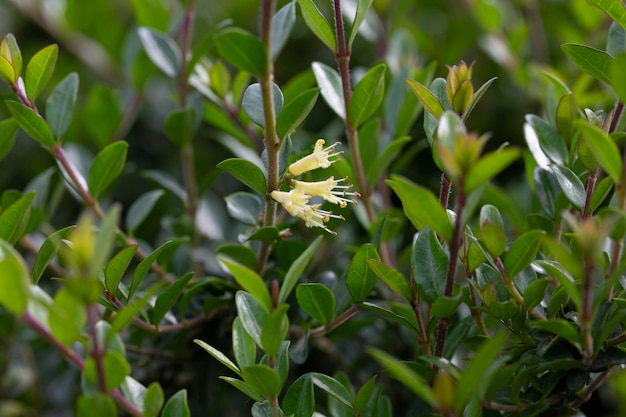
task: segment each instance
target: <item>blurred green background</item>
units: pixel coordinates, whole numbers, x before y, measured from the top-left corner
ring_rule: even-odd
[[[354,45],[351,66],[356,73],[386,59],[394,49],[405,48],[404,56],[420,69],[436,61],[436,76],[446,77],[446,66],[463,61],[474,64],[474,82],[478,86],[492,77],[498,77],[469,119],[469,129],[492,134],[491,147],[507,142],[524,147],[523,130],[524,116],[529,113],[541,114],[547,84],[544,71],[555,73],[572,88],[582,108],[607,109],[613,100],[601,84],[576,70],[560,49],[562,43],[581,43],[603,49],[610,20],[583,0],[374,0],[375,12]],[[49,43],[59,43],[60,55],[51,87],[73,70],[80,74],[79,104],[66,141],[76,145],[76,152],[96,153],[112,135],[129,142],[129,162],[123,174],[133,181],[120,180],[107,198],[127,206],[151,184],[138,174],[145,169],[159,169],[178,177],[181,170],[176,147],[163,135],[163,117],[172,107],[172,88],[149,62],[137,41],[136,28],[145,18],[134,13],[134,2],[150,2],[163,13],[150,24],[174,33],[180,24],[182,7],[174,0],[0,0],[0,37],[13,32],[26,59]],[[228,350],[230,317],[225,317],[181,334],[156,336],[138,332],[131,335],[134,377],[142,381],[159,380],[166,391],[166,398],[181,387],[189,388],[193,416],[248,415],[249,404],[241,404],[245,397],[217,378],[224,369],[189,341],[198,336],[218,348]],[[0,309],[0,417],[34,416],[57,417],[73,415],[73,400],[80,388],[78,372],[63,361],[59,354]],[[21,189],[52,166],[52,158],[34,141],[21,132],[12,151],[0,162],[0,190]],[[334,67],[334,58],[298,17],[298,22],[275,66],[277,85],[285,85],[292,77],[309,69],[312,61],[320,61]],[[256,33],[258,2],[250,0],[197,0],[194,42],[226,20]],[[222,134],[210,125],[203,125],[195,143],[200,188],[222,196],[233,186],[214,166],[232,153],[216,139]],[[305,368],[331,373],[340,368],[356,380],[366,378],[376,370],[354,351],[362,342],[356,337],[339,340],[372,320],[366,316],[360,324],[357,320],[336,336],[341,352],[349,361],[328,363],[328,354],[313,347]],[[428,153],[410,148],[398,170],[422,183],[437,184],[439,176]],[[342,136],[342,126],[321,99],[300,134],[318,137]],[[52,222],[57,228],[73,222],[82,208],[68,193],[61,196]],[[521,161],[498,180],[514,188],[524,180]],[[8,85],[0,85],[0,120],[8,116],[3,100],[14,98]],[[417,144],[425,141],[420,117],[410,131]],[[397,343],[397,338],[387,329],[384,337],[375,337],[378,347]],[[158,227],[149,224],[140,231],[143,239],[152,240]],[[332,2],[315,1],[328,17]],[[117,133],[108,131],[117,120],[126,120]],[[112,104],[105,113],[94,104],[108,101]],[[399,398],[400,403],[410,409],[411,399]],[[396,399],[391,385],[384,392]],[[207,55],[214,57],[215,48],[208,48]],[[180,213],[167,213],[174,220]],[[168,210],[166,202],[159,209]]]

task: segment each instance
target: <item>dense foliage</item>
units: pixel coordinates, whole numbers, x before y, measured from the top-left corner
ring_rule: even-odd
[[[169,417],[233,415],[312,417],[622,415],[625,411],[626,317],[625,290],[626,185],[623,111],[626,89],[626,8],[621,0],[428,1],[424,0],[234,0],[0,1],[0,151],[3,167],[0,177],[0,416]]]

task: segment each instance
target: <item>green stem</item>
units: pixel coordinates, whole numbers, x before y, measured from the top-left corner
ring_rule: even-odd
[[[583,350],[582,355],[583,361],[583,365],[586,369],[591,365],[594,356],[594,352],[592,330],[592,324],[593,316],[592,312],[593,308],[593,276],[595,263],[588,259],[583,259],[584,271],[584,285],[582,297],[582,306],[580,316],[580,330],[583,341]]]
[[[323,336],[329,333],[347,321],[352,317],[358,313],[361,308],[359,305],[354,304],[337,317],[331,322],[326,325],[311,330],[310,335],[311,338],[315,338]]]
[[[276,5],[274,0],[262,0],[261,5],[260,34],[261,41],[264,45],[267,55],[267,68],[265,74],[259,78],[264,114],[265,135],[264,144],[267,156],[267,192],[265,198],[265,208],[262,225],[266,227],[275,225],[277,204],[270,196],[271,192],[279,188],[279,153],[281,144],[276,131],[276,115],[273,97],[273,83],[274,73],[271,52],[271,41],[272,19]],[[262,242],[258,253],[256,269],[260,273],[264,272],[271,249],[272,242]]]
[[[519,292],[513,281],[509,278],[507,274],[504,266],[500,257],[495,259],[496,265],[505,286],[509,292],[522,307],[526,311],[536,318],[540,320],[544,320],[547,318],[538,311],[534,309],[529,309],[523,297]]]

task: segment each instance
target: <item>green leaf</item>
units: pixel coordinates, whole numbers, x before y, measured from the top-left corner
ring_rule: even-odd
[[[330,67],[320,62],[313,62],[311,66],[317,82],[317,84],[321,90],[322,96],[332,110],[340,117],[345,120],[345,103],[343,93],[341,78],[337,71]]]
[[[105,381],[107,389],[110,390],[118,387],[130,373],[130,367],[124,355],[115,351],[110,350],[106,351],[102,360]],[[98,375],[95,360],[90,355],[85,362],[84,372],[86,377],[93,383],[98,383]]]
[[[229,172],[244,184],[263,196],[266,194],[266,180],[265,175],[259,167],[253,163],[247,160],[239,158],[229,158],[217,164],[217,167]]]
[[[153,28],[163,31],[168,30],[169,12],[163,0],[132,0],[131,3],[135,20],[138,25]]]
[[[379,64],[368,71],[355,86],[349,105],[349,119],[352,125],[357,128],[371,117],[375,112],[381,103],[383,99],[385,87],[385,78],[386,64]]]
[[[302,123],[313,108],[319,95],[320,89],[318,88],[313,88],[304,91],[292,100],[286,103],[285,105],[278,114],[276,122],[276,128],[278,137],[282,140],[291,133]]]
[[[262,344],[264,352],[270,357],[275,357],[282,344],[289,329],[289,321],[286,313],[290,306],[283,304],[269,314],[264,321],[261,337]]]
[[[105,269],[105,287],[111,294],[115,295],[119,284],[122,278],[124,273],[127,269],[136,252],[138,247],[136,244],[123,249],[115,255],[107,265]]]
[[[436,407],[437,401],[432,389],[422,377],[406,364],[399,361],[387,353],[376,348],[368,348],[368,353],[372,356],[386,368],[391,377],[399,381],[432,407]]]
[[[191,417],[190,409],[189,408],[187,398],[187,393],[186,389],[182,389],[172,396],[167,402],[164,407],[162,412],[161,417]]]
[[[15,249],[10,244],[5,241],[0,239],[0,304],[18,317],[26,310],[30,293],[30,282],[27,268],[23,259]]]
[[[192,106],[187,106],[169,113],[165,121],[164,129],[167,136],[173,143],[180,147],[183,147],[191,141],[199,125],[195,122],[197,118],[195,110]]]
[[[235,298],[235,302],[241,323],[246,331],[252,338],[259,347],[262,347],[262,342],[261,338],[263,326],[269,311],[250,294],[244,291],[237,291]]]
[[[575,173],[565,166],[559,165],[550,165],[564,194],[570,203],[577,209],[582,212],[586,199],[586,193],[585,188],[582,182]]]
[[[85,304],[71,293],[67,287],[62,287],[54,296],[54,302],[49,311],[48,322],[51,331],[55,338],[62,344],[67,346],[83,338],[82,332],[87,320]]]
[[[241,376],[241,372],[237,365],[230,360],[227,356],[220,351],[203,341],[198,339],[194,339],[194,343],[198,344],[201,347],[217,360],[239,376]]]
[[[463,184],[463,191],[468,194],[494,177],[516,160],[522,154],[520,149],[506,148],[489,153],[480,158],[470,169]]]
[[[0,55],[0,78],[10,84],[14,83],[18,78],[12,65],[5,57]]]
[[[111,142],[118,130],[122,117],[122,112],[120,102],[114,93],[112,89],[106,86],[97,85],[90,90],[88,95],[83,114],[84,122],[84,126],[95,141],[101,146],[103,146]]]
[[[314,385],[333,397],[343,404],[351,409],[354,409],[354,401],[353,394],[340,382],[330,376],[315,372],[309,374]]]
[[[46,101],[46,119],[54,136],[58,139],[62,138],[69,126],[72,119],[74,107],[76,103],[79,85],[79,78],[77,73],[71,73],[59,82]]]
[[[404,276],[400,272],[384,263],[374,259],[367,259],[366,262],[368,267],[398,295],[400,295],[410,302],[413,302],[413,294]]]
[[[256,240],[260,241],[273,242],[277,241],[280,237],[280,232],[278,228],[273,226],[265,226],[267,227],[262,227],[254,231],[245,241],[251,241]]]
[[[15,244],[23,235],[31,215],[31,208],[32,202],[35,197],[34,191],[21,196],[18,200],[14,202],[9,206],[4,209],[0,215],[0,238],[6,241],[10,244]]]
[[[355,403],[357,411],[363,415],[367,415],[368,411],[371,411],[371,400],[375,390],[376,386],[376,382],[377,376],[375,375],[362,385],[357,394]]]
[[[257,392],[248,384],[238,379],[224,376],[220,376],[219,378],[227,382],[234,387],[249,397],[256,401],[262,401],[263,397]]]
[[[157,261],[160,255],[167,250],[171,249],[179,244],[180,244],[180,240],[168,240],[155,250],[143,260],[139,264],[136,268],[134,272],[130,287],[129,287],[127,300],[131,300],[134,293],[137,289],[139,285],[150,269],[153,263]]]
[[[548,287],[551,281],[544,279],[537,279],[529,284],[524,291],[523,295],[524,301],[526,305],[529,309],[532,309],[541,303],[545,296]]]
[[[295,1],[291,1],[276,12],[272,19],[271,54],[272,60],[275,60],[288,39],[291,32],[296,21],[296,5]]]
[[[623,27],[626,28],[626,8],[621,0],[586,0],[590,5],[598,7],[611,17],[614,20]]]
[[[412,252],[413,276],[419,288],[423,291],[425,300],[432,304],[439,296],[443,295],[447,273],[448,257],[440,243],[436,235],[431,229],[427,227],[420,232],[414,243]]]
[[[296,285],[300,277],[308,265],[311,259],[316,252],[317,248],[323,237],[319,235],[298,257],[291,265],[288,270],[281,286],[278,298],[278,305],[283,304],[287,299],[293,289]]]
[[[566,320],[558,318],[552,318],[554,319],[538,320],[529,321],[530,326],[534,329],[549,332],[562,337],[574,345],[580,346],[582,342],[582,339],[576,325]]]
[[[5,102],[12,116],[26,133],[50,151],[55,146],[55,139],[51,130],[46,121],[29,108],[18,102],[8,100]]]
[[[67,237],[70,231],[74,229],[77,226],[68,226],[55,232],[46,238],[42,244],[38,252],[33,265],[31,273],[31,279],[33,284],[37,284],[42,276],[48,264],[57,254],[63,239]]]
[[[112,397],[102,393],[97,392],[86,395],[82,395],[78,397],[76,404],[76,417],[117,417],[118,413],[116,405]]]
[[[241,29],[231,27],[220,32],[215,38],[215,44],[220,55],[227,61],[239,69],[250,73],[257,76],[261,76],[265,74],[268,64],[265,48],[261,42],[254,36],[248,32]]]
[[[262,365],[255,365],[244,367],[242,369],[242,376],[244,381],[260,394],[270,398],[280,393],[282,386],[281,378],[276,370],[266,365],[260,364]]]
[[[579,108],[574,95],[570,93],[565,95],[561,98],[557,107],[556,118],[556,124],[558,132],[565,140],[567,144],[571,144],[577,129],[575,123],[579,118]]]
[[[0,56],[5,57],[10,57],[9,63],[11,67],[13,73],[13,77],[8,79],[8,82],[12,84],[16,82],[21,74],[23,62],[22,54],[16,39],[12,33],[8,33],[4,38],[0,44]]]
[[[493,77],[481,85],[479,89],[475,91],[472,97],[470,102],[466,108],[462,116],[462,121],[466,121],[478,102],[486,92],[490,86],[498,77]]]
[[[456,296],[448,297],[441,295],[435,299],[431,306],[431,313],[434,317],[439,318],[449,318],[457,311],[458,307],[463,300],[463,293],[459,292]]]
[[[323,325],[328,324],[334,317],[335,306],[336,307],[334,294],[331,290],[322,284],[316,283],[299,284],[296,290],[296,296],[300,307],[308,314]]]
[[[415,184],[408,180],[398,175],[392,175],[392,179],[384,181],[394,190],[402,202],[404,211],[410,221],[418,230],[422,230],[424,227],[428,226],[447,241],[450,241],[452,237],[452,227],[446,211],[440,204],[437,198],[430,190]]]
[[[286,393],[282,403],[283,410],[286,415],[296,417],[312,417],[315,407],[314,385],[309,375],[307,374],[301,376],[295,381],[290,386]]]
[[[606,132],[597,127],[582,121],[576,124],[584,136],[584,139],[601,166],[613,180],[615,183],[619,183],[622,175],[622,164],[621,155],[615,143]]]
[[[232,217],[245,224],[253,226],[257,226],[258,225],[264,209],[264,201],[256,194],[245,192],[237,192],[227,196],[225,200],[228,212]]]
[[[376,275],[369,270],[366,263],[367,259],[381,260],[375,248],[370,244],[364,244],[355,255],[348,269],[346,279],[346,284],[354,303],[362,302],[366,299],[376,283],[377,279]]]
[[[103,191],[120,175],[125,165],[128,147],[128,143],[122,141],[118,141],[108,146],[98,153],[92,164],[88,174],[88,180],[89,190],[94,198],[98,198]]]
[[[164,195],[164,191],[159,189],[157,190],[150,191],[142,195],[132,203],[127,212],[125,222],[127,231],[131,234],[133,234],[148,216],[156,204],[159,199]]]
[[[387,170],[389,166],[396,158],[406,144],[410,143],[413,139],[407,135],[394,140],[387,145],[381,153],[378,152],[374,149],[369,149],[372,157],[375,157],[375,162],[371,163],[367,169],[368,178],[371,188],[375,187],[382,174]],[[363,151],[361,155],[364,155]]]
[[[46,85],[50,79],[54,70],[58,54],[58,45],[54,44],[40,50],[32,57],[27,65],[25,77],[25,84],[27,96],[32,103],[34,103],[36,98]]]
[[[252,83],[245,91],[242,100],[242,107],[246,114],[254,123],[263,128],[265,127],[265,122],[264,107],[260,83]],[[278,85],[272,83],[273,89],[274,112],[277,114],[281,111],[284,100],[282,92]]]
[[[249,268],[249,269],[253,270],[256,268],[257,256],[255,251],[249,247],[239,244],[225,244],[218,247],[215,251],[216,253],[225,255],[231,258],[238,263]]]
[[[374,0],[359,0],[357,6],[356,13],[354,19],[352,23],[351,30],[348,42],[348,47],[351,48],[354,41],[361,25],[365,18]]]
[[[581,70],[591,76],[611,85],[609,74],[610,69],[613,58],[606,52],[588,46],[577,44],[570,43],[561,45],[563,50],[570,60]]]
[[[164,402],[164,395],[163,390],[161,386],[158,382],[152,382],[148,387],[143,398],[143,413],[144,417],[157,417],[163,406]]]
[[[159,284],[154,284],[146,290],[142,297],[129,302],[125,307],[118,311],[111,323],[111,330],[112,334],[117,334],[136,317],[140,314],[140,312],[152,299],[160,286]]]
[[[182,55],[179,47],[169,35],[161,31],[141,26],[138,30],[138,35],[147,54],[151,61],[166,75],[171,78],[174,78],[179,74],[182,57]]]
[[[0,121],[0,159],[4,158],[12,148],[14,144],[16,135],[19,125],[14,118],[9,118],[4,120]]]
[[[555,164],[566,164],[568,157],[568,150],[564,139],[560,135],[556,128],[540,117],[533,115],[527,115],[526,118],[527,123],[531,126],[537,135],[541,149]]]
[[[490,382],[498,368],[494,368],[493,364],[503,347],[507,334],[500,332],[486,340],[482,345],[463,374],[461,379],[456,387],[456,391],[454,400],[455,406],[455,411],[460,415],[472,396],[476,396],[481,399],[489,386]]]
[[[413,312],[413,317],[408,318],[404,315],[399,314],[387,308],[380,305],[368,302],[364,302],[359,305],[367,309],[375,312],[385,318],[396,322],[400,324],[413,332],[417,337],[419,334],[419,330],[418,330],[416,321]]]
[[[416,81],[412,80],[405,80],[411,89],[418,98],[424,107],[426,111],[432,115],[435,119],[439,119],[443,113],[444,109],[436,95],[432,93],[429,89],[420,83]]]
[[[522,235],[514,242],[506,253],[503,260],[505,270],[509,278],[513,278],[517,274],[529,265],[533,261],[540,246],[545,233],[541,230],[530,230]]]
[[[265,281],[254,271],[242,265],[221,257],[218,257],[219,261],[225,265],[234,277],[238,284],[256,298],[256,300],[264,306],[268,311],[272,309],[272,302],[270,294]]]
[[[254,341],[244,328],[239,317],[235,317],[232,328],[232,342],[233,350],[237,364],[241,367],[254,365],[256,360],[256,346]]]
[[[304,19],[306,24],[311,30],[331,51],[336,52],[336,47],[335,34],[329,23],[316,6],[313,0],[298,0],[302,13]]]
[[[193,276],[193,272],[190,272],[175,281],[166,288],[156,299],[152,314],[152,323],[158,327],[165,314],[173,307],[181,295],[190,280]]]

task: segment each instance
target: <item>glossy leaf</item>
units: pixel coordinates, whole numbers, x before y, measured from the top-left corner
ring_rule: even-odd
[[[302,123],[313,108],[319,95],[320,90],[318,87],[304,91],[292,100],[286,103],[285,105],[278,114],[276,124],[277,135],[281,140],[291,133]]]
[[[530,326],[534,329],[549,332],[562,337],[566,340],[575,345],[580,345],[582,342],[581,336],[576,325],[566,320],[558,318],[548,319],[540,321],[538,320],[529,322]]]
[[[153,190],[142,195],[131,204],[126,215],[126,228],[130,234],[133,234],[148,216],[158,201],[164,194],[164,190]]]
[[[268,63],[265,48],[258,38],[246,31],[236,28],[227,28],[219,33],[215,38],[215,44],[220,55],[227,61],[239,69],[250,73],[257,76],[262,76],[266,72]]]
[[[433,231],[429,228],[424,228],[419,234],[413,245],[412,257],[413,271],[413,275],[417,285],[423,291],[425,300],[430,303],[434,302],[437,298],[443,294],[443,290],[445,286],[448,261],[448,257]]]
[[[571,61],[580,69],[589,75],[611,85],[610,76],[610,69],[613,58],[607,53],[603,51],[583,45],[570,43],[562,45],[562,49]]]
[[[382,102],[385,88],[385,80],[386,64],[379,64],[368,71],[355,86],[349,105],[349,119],[352,126],[357,127],[370,118],[375,112]]]
[[[236,361],[239,367],[254,365],[256,360],[256,346],[254,341],[244,328],[239,317],[236,317],[233,322],[232,329],[232,345]]]
[[[254,297],[260,303],[265,307],[268,311],[272,309],[272,302],[270,294],[266,284],[260,276],[254,271],[240,264],[228,260],[224,258],[218,258],[228,269],[234,277],[237,283]]]
[[[370,244],[364,244],[355,255],[348,269],[346,279],[346,284],[354,303],[362,302],[367,298],[374,287],[378,278],[367,266],[366,262],[368,259],[381,260],[375,248]]]
[[[114,138],[122,118],[122,111],[120,102],[111,88],[104,86],[98,85],[90,89],[86,103],[84,106],[83,117],[85,121],[85,127],[94,140],[101,146],[110,143]]]
[[[544,236],[544,232],[540,230],[531,230],[518,237],[506,253],[503,262],[507,275],[511,278],[520,272],[529,265],[534,259]]]
[[[607,14],[614,20],[624,28],[626,28],[626,6],[619,0],[586,0],[589,4],[597,7],[604,11]]]
[[[248,384],[243,381],[239,379],[224,376],[220,376],[220,380],[221,379],[227,382],[234,387],[249,397],[256,401],[262,401],[263,397]]]
[[[94,198],[98,198],[103,191],[120,175],[125,165],[128,148],[128,143],[122,141],[118,141],[108,146],[98,153],[89,170],[88,179],[89,190]]]
[[[335,305],[335,298],[333,292],[328,288],[322,284],[316,283],[305,283],[298,285],[296,292],[296,296],[298,301],[298,305],[309,315],[323,325],[328,324],[334,317]]]
[[[227,196],[225,200],[228,212],[232,217],[245,224],[255,226],[259,224],[263,211],[264,205],[264,201],[256,194],[245,192],[237,192]]]
[[[173,143],[180,147],[184,146],[191,141],[196,131],[198,125],[196,121],[197,116],[194,108],[190,106],[185,107],[172,112],[166,117],[164,129],[167,136]]]
[[[335,35],[329,23],[316,6],[313,0],[297,0],[306,24],[317,37],[333,52],[336,50],[336,46]]]
[[[23,58],[19,46],[15,37],[12,33],[8,33],[4,38],[0,44],[0,56],[4,58],[5,57],[10,57],[9,64],[14,75],[7,80],[11,84],[17,81],[21,74],[23,63]]]
[[[296,21],[296,1],[291,1],[275,13],[272,19],[271,52],[271,56],[274,61],[280,52],[287,41]]]
[[[102,360],[104,375],[104,379],[106,382],[107,389],[110,390],[118,387],[130,373],[130,366],[123,354],[110,350],[106,351]],[[84,373],[89,380],[94,383],[97,383],[98,377],[95,361],[92,357],[88,357],[85,363]]]
[[[0,79],[8,83],[14,83],[17,78],[15,71],[12,65],[5,57],[0,55]]]
[[[27,96],[32,103],[34,103],[36,98],[47,84],[53,73],[58,55],[58,45],[54,44],[39,50],[30,60],[27,64],[24,82],[25,82]]]
[[[79,396],[76,403],[76,417],[117,417],[118,413],[116,405],[113,399],[109,396],[102,393],[97,392]]]
[[[131,300],[134,293],[143,279],[151,268],[153,263],[157,261],[160,255],[166,251],[178,245],[181,242],[177,240],[168,240],[160,246],[139,263],[134,272],[132,280],[128,292],[128,300]]]
[[[173,395],[167,402],[164,407],[162,412],[161,417],[191,417],[190,409],[189,408],[187,398],[187,393],[186,389],[182,389]]]
[[[77,73],[71,73],[59,82],[46,101],[46,119],[55,138],[59,139],[63,137],[71,122],[73,115],[74,107],[76,103],[79,85],[79,78]]]
[[[136,244],[123,249],[115,255],[107,265],[105,269],[105,287],[111,294],[115,294],[118,286],[123,276],[135,254],[137,249]]]
[[[372,259],[367,259],[366,262],[368,267],[384,282],[397,294],[403,297],[409,302],[413,302],[413,294],[404,276],[398,271],[382,262]]]
[[[354,404],[353,406],[354,399],[352,393],[340,382],[330,376],[315,372],[311,372],[310,376],[314,385],[333,397],[343,404],[353,410]]]
[[[190,280],[193,276],[193,273],[188,273],[175,281],[166,288],[156,299],[152,314],[152,323],[158,327],[165,314],[175,305]]]
[[[75,229],[75,226],[68,226],[53,233],[45,239],[40,248],[35,259],[33,266],[32,265],[31,278],[33,284],[37,284],[42,276],[47,266],[57,254],[62,243],[62,240],[66,238],[71,230]]]
[[[468,194],[500,173],[521,155],[521,150],[512,148],[507,148],[501,150],[489,153],[480,158],[470,169],[463,184],[464,193]]]
[[[12,116],[18,123],[21,128],[30,136],[46,148],[50,150],[55,146],[55,139],[51,130],[46,121],[29,108],[20,103],[10,100],[5,102]]]
[[[320,62],[313,62],[312,68],[318,85],[321,91],[322,96],[331,109],[340,117],[345,120],[345,105],[341,80],[340,75],[332,68]]]
[[[402,202],[404,211],[408,218],[419,231],[428,226],[448,241],[452,238],[452,227],[446,211],[440,204],[437,198],[430,190],[415,184],[408,180],[398,175],[392,175],[392,179],[385,181],[394,191],[398,196]]]
[[[201,347],[202,349],[206,350],[208,354],[212,356],[216,359],[223,365],[238,375],[241,375],[241,371],[237,365],[221,352],[209,344],[198,339],[194,339],[194,343]]]
[[[277,241],[280,237],[280,232],[278,228],[271,226],[265,226],[267,227],[262,227],[256,230],[249,236],[248,235],[247,241],[251,241],[255,240],[262,241],[273,242]]]
[[[354,19],[352,23],[350,34],[348,41],[348,47],[351,47],[355,39],[361,25],[365,19],[366,15],[372,4],[374,0],[359,0],[358,2],[356,11]]]
[[[551,281],[543,279],[539,279],[532,282],[528,285],[524,291],[523,296],[526,307],[532,309],[541,303],[544,298],[550,282]]]
[[[286,415],[296,417],[312,417],[315,407],[314,385],[309,375],[305,374],[300,377],[289,386],[282,403],[283,409]]]
[[[245,382],[251,386],[255,390],[262,395],[266,397],[271,397],[278,394],[283,386],[278,372],[274,369],[266,365],[254,365],[242,368],[242,376]]]
[[[402,315],[395,312],[386,307],[374,303],[368,302],[364,302],[359,305],[378,314],[386,319],[394,321],[400,324],[413,332],[417,337],[419,334],[419,330],[418,330],[416,321],[414,316],[412,317],[407,317],[406,315]]]
[[[563,192],[566,197],[575,208],[582,212],[586,198],[586,193],[585,188],[582,182],[575,173],[565,166],[557,165],[552,165],[551,167]]]
[[[256,252],[252,249],[250,247],[238,244],[225,244],[218,247],[215,251],[217,254],[224,255],[232,259],[236,262],[252,270],[256,269]]]
[[[295,286],[308,265],[313,256],[316,252],[317,248],[323,237],[319,235],[298,257],[291,265],[288,270],[281,286],[278,298],[278,304],[283,304],[286,300]]]
[[[407,80],[406,82],[414,93],[418,98],[424,107],[425,110],[432,115],[435,119],[439,119],[445,110],[436,95],[431,92],[428,88],[416,81],[412,80]]]
[[[579,122],[577,125],[584,137],[584,139],[601,166],[613,180],[615,183],[619,183],[622,173],[622,162],[620,153],[614,141],[603,131],[599,128],[584,122]]]
[[[268,314],[268,310],[258,301],[251,294],[244,291],[238,291],[235,297],[235,302],[241,323],[245,329],[259,347],[262,347],[262,342],[261,338],[263,325]]]
[[[560,135],[557,129],[540,117],[533,115],[527,115],[526,118],[527,123],[534,129],[537,135],[541,149],[555,164],[563,164],[567,161],[568,155],[568,151],[564,140]]]
[[[143,398],[143,413],[144,417],[157,417],[163,406],[164,402],[164,395],[163,390],[158,382],[152,382],[148,387]]]
[[[230,173],[250,188],[263,196],[266,194],[266,182],[265,175],[259,167],[253,163],[247,160],[239,158],[229,158],[217,164],[217,167]]]
[[[20,316],[26,309],[30,295],[30,281],[28,272],[24,261],[17,251],[11,245],[5,241],[0,239],[0,304],[16,316]]]
[[[263,101],[260,83],[252,83],[245,91],[242,100],[242,107],[250,119],[260,127],[265,127],[265,121]],[[275,114],[280,114],[284,100],[282,92],[280,88],[276,84],[272,84],[273,90],[274,110]]]
[[[138,28],[138,34],[146,52],[153,63],[165,74],[171,78],[175,78],[178,74],[180,70],[182,55],[179,47],[169,35],[163,32],[153,29],[145,27]]]
[[[32,192],[23,195],[9,206],[4,208],[4,209],[0,215],[0,238],[11,244],[15,244],[23,235],[28,224],[31,214],[31,206],[36,194]]]

